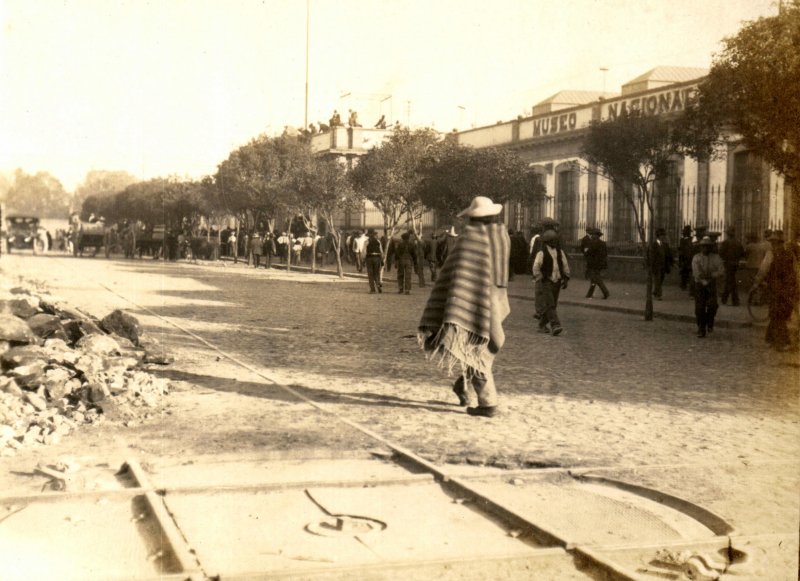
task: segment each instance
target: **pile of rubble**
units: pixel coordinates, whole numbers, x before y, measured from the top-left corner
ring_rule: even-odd
[[[13,455],[16,449],[35,443],[54,444],[80,425],[111,421],[131,425],[149,416],[169,390],[169,382],[144,371],[142,366],[147,363],[170,364],[172,359],[154,338],[143,336],[139,323],[134,317],[118,310],[99,320],[55,301],[33,296],[20,287],[0,293],[0,434],[0,455]]]

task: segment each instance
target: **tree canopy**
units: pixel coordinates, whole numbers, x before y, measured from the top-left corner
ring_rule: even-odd
[[[28,174],[20,169],[17,169],[14,175],[13,185],[8,190],[5,201],[8,213],[20,213],[37,216],[41,218],[67,218],[70,208],[70,197],[65,191],[60,181],[47,172],[39,172],[34,175]]]
[[[683,141],[684,135],[675,130],[675,121],[661,115],[646,115],[639,111],[627,111],[613,119],[594,121],[590,124],[588,133],[584,141],[582,156],[589,164],[585,171],[595,172],[609,178],[617,187],[616,192],[623,194],[634,212],[635,224],[647,263],[647,276],[645,320],[653,320],[652,293],[652,272],[649,261],[648,242],[653,240],[654,196],[658,195],[653,183],[668,176],[676,157],[687,152],[687,146]]]
[[[421,217],[425,208],[419,196],[419,184],[422,179],[421,166],[430,149],[436,145],[439,140],[438,134],[434,130],[426,128],[412,131],[404,128],[394,131],[386,142],[375,148],[359,159],[358,165],[351,172],[354,187],[382,213],[387,234],[391,237],[406,219],[410,219],[413,226]]]
[[[723,50],[714,56],[710,72],[700,86],[697,102],[690,113],[695,129],[706,136],[706,149],[721,142],[717,136],[724,135],[727,126],[740,135],[745,145],[763,158],[777,171],[793,181],[800,179],[800,2],[786,0],[779,15],[747,22],[735,36],[725,39]]]
[[[113,195],[123,190],[128,186],[138,181],[137,178],[127,172],[123,171],[92,170],[87,173],[83,182],[76,188],[74,196],[74,202],[75,206],[80,206],[84,200],[90,196],[101,197]]]
[[[441,217],[453,217],[461,210],[469,205],[474,196],[487,196],[497,203],[518,202],[528,205],[545,196],[546,188],[535,181],[534,175],[523,160],[513,152],[496,148],[476,149],[459,145],[455,141],[448,139],[439,143],[429,151],[420,169],[422,176],[419,185],[419,198],[427,207],[440,213]]]

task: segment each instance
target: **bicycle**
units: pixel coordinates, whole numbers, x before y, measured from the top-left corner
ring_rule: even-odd
[[[751,290],[748,295],[747,304],[748,311],[752,319],[756,322],[764,322],[768,320],[769,314],[769,292],[767,287],[763,285],[759,285]]]

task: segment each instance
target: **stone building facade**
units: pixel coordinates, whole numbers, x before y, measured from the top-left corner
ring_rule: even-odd
[[[604,177],[587,171],[587,163],[581,159],[582,144],[591,121],[613,118],[626,110],[641,110],[648,114],[674,115],[684,110],[706,71],[674,67],[658,67],[623,85],[619,95],[577,91],[563,91],[536,105],[530,117],[456,133],[459,144],[475,147],[498,147],[513,150],[529,163],[546,189],[548,198],[532,207],[508,207],[506,217],[510,227],[525,231],[545,215],[560,220],[563,239],[574,242],[583,236],[587,227],[600,227],[611,247],[624,248],[637,242],[633,212],[624,196]],[[789,229],[789,215],[798,211],[791,208],[791,194],[783,179],[744,146],[732,144],[719,159],[701,163],[689,157],[675,160],[674,170],[669,177],[656,183],[655,227],[665,227],[673,241],[677,240],[684,225],[707,225],[711,230],[723,232],[728,226],[735,226],[739,239],[749,234],[759,235],[766,229]]]

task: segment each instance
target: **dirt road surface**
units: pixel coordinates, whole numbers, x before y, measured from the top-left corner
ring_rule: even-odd
[[[486,465],[506,469],[537,467],[584,468],[669,492],[713,510],[746,535],[797,533],[800,515],[797,492],[800,469],[799,383],[796,355],[768,352],[759,329],[721,329],[705,340],[698,340],[687,323],[661,320],[646,323],[634,316],[561,306],[565,334],[557,337],[535,333],[532,301],[512,300],[512,314],[506,323],[507,343],[495,364],[502,414],[492,419],[470,417],[457,405],[446,373],[423,358],[414,333],[429,289],[414,288],[411,295],[369,294],[366,281],[252,269],[242,265],[210,265],[23,255],[2,256],[0,271],[5,279],[41,288],[100,318],[117,307],[132,314],[175,355],[176,363],[153,371],[175,382],[168,405],[145,423],[127,427],[107,424],[83,429],[57,446],[24,449],[16,457],[0,459],[2,478],[11,483],[16,468],[65,453],[110,464],[132,454],[146,463],[167,459],[238,458],[248,456],[321,451],[343,455],[380,446],[375,440],[336,419],[345,418],[438,463]],[[296,395],[315,401],[331,413],[322,413]]]

